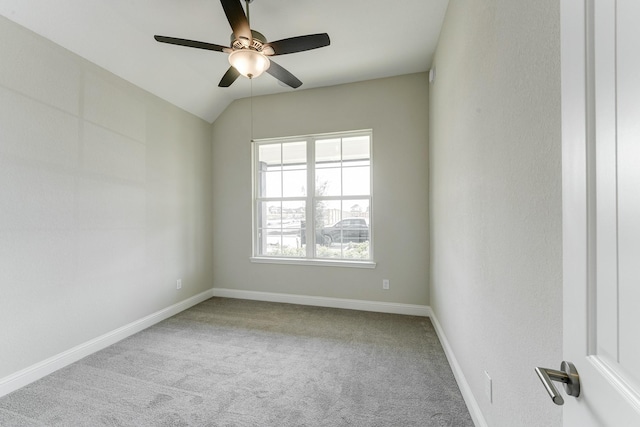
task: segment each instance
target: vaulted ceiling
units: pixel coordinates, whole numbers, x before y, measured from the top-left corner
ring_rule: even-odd
[[[266,74],[251,81],[241,76],[230,88],[219,88],[218,83],[229,66],[228,54],[159,43],[152,38],[155,34],[202,41],[223,45],[229,45],[231,30],[219,0],[1,0],[0,14],[35,32],[117,75],[191,113],[211,122],[235,99],[256,95],[293,91]],[[300,90],[425,71],[430,67],[447,6],[448,0],[254,0],[250,6],[251,27],[273,40],[314,33],[329,33],[332,45],[319,49],[273,58],[303,82]]]

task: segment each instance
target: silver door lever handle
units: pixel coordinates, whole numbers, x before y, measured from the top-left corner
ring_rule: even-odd
[[[552,400],[557,405],[564,405],[564,400],[557,390],[552,381],[563,382],[566,393],[570,396],[577,397],[580,395],[580,382],[578,373],[574,365],[570,362],[563,361],[561,365],[560,371],[551,369],[536,367],[535,370]]]

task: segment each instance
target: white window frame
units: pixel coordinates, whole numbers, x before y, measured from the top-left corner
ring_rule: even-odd
[[[364,130],[316,134],[280,138],[258,139],[252,141],[252,157],[251,161],[252,179],[252,252],[251,261],[259,263],[305,265],[342,267],[375,268],[374,253],[373,188],[373,133],[371,129]],[[369,259],[365,260],[338,258],[315,258],[316,245],[315,220],[315,200],[349,200],[351,199],[367,199],[369,203]],[[331,138],[343,138],[356,137],[365,135],[369,137],[369,158],[370,188],[369,195],[339,196],[315,196],[315,140]],[[307,197],[291,197],[259,198],[258,166],[258,147],[262,145],[292,142],[298,142],[306,140],[307,160]],[[306,225],[305,229],[306,249],[306,257],[291,257],[260,255],[259,241],[258,208],[259,203],[271,201],[299,201],[305,199],[306,207],[305,211]]]

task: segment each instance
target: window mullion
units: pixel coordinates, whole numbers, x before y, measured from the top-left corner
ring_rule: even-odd
[[[283,174],[284,168],[284,151],[283,144],[280,144],[280,197],[281,199],[284,195],[284,172]]]
[[[340,217],[341,221],[343,220],[344,204],[344,165],[343,158],[344,160],[343,145],[343,138],[340,138]],[[341,244],[340,251],[340,258],[344,258],[344,247],[343,243],[344,235],[344,227],[341,226],[341,236],[342,236],[340,240]]]
[[[312,138],[307,138],[307,188],[306,211],[306,226],[305,230],[306,236],[306,258],[315,258],[315,248],[316,244],[315,239],[315,190],[315,140]]]

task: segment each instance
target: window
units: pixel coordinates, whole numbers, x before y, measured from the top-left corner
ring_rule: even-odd
[[[255,141],[254,149],[254,257],[261,259],[311,261],[337,261],[372,262],[371,195],[371,131],[360,131],[350,133]]]

